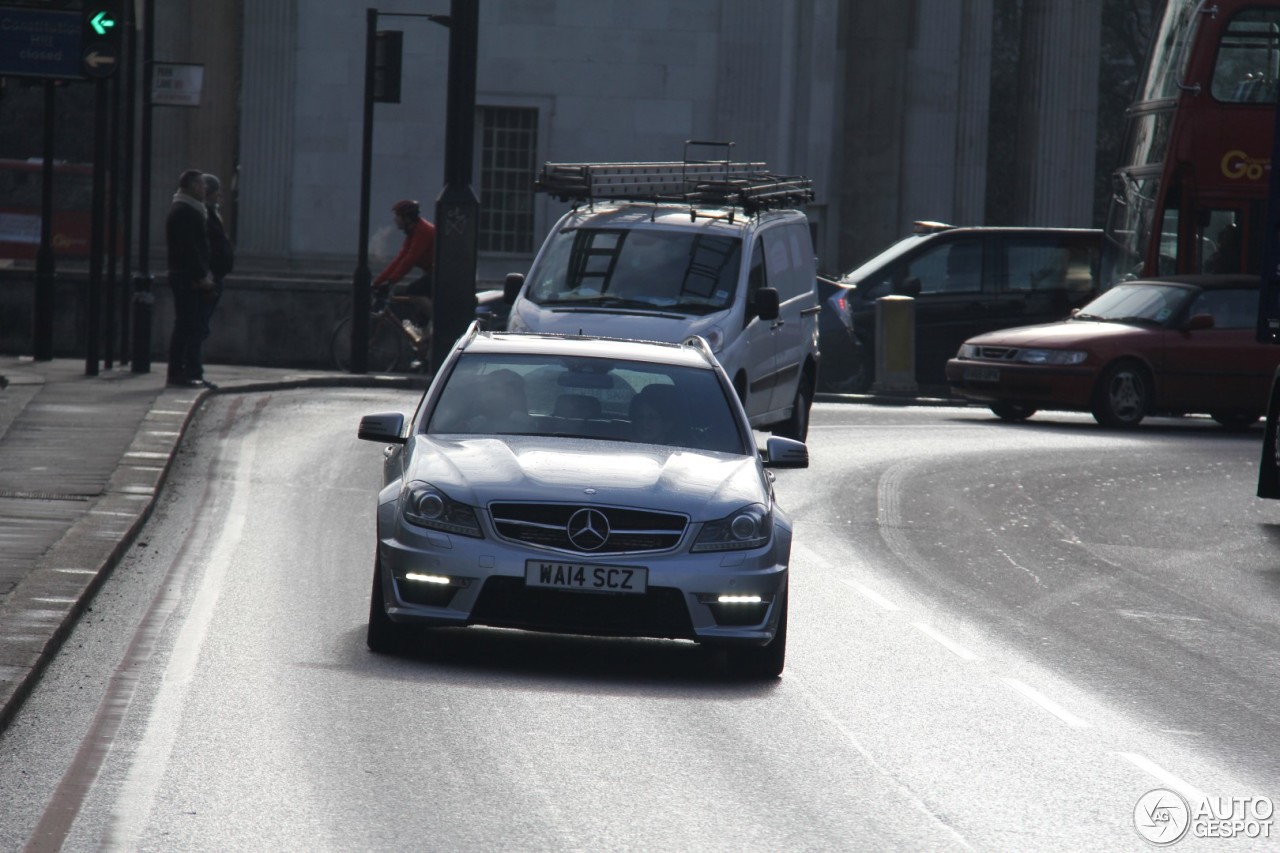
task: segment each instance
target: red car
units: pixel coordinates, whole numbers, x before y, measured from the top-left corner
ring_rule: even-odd
[[[1258,344],[1255,339],[1259,279],[1255,276],[1181,276],[1124,282],[1108,290],[1064,321],[991,332],[967,340],[946,366],[946,378],[954,394],[989,406],[1003,421],[1022,421],[1041,409],[1089,411],[1103,426],[1134,427],[1150,414],[1206,413],[1227,428],[1242,429],[1254,423],[1265,411],[1273,371],[1280,360],[1280,347]]]

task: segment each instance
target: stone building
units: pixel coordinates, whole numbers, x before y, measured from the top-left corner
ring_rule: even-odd
[[[543,161],[680,159],[687,140],[733,140],[735,159],[766,161],[776,171],[813,177],[818,198],[809,211],[822,270],[840,271],[900,237],[917,218],[983,225],[990,182],[1017,182],[1013,218],[1027,225],[1091,225],[1100,0],[1023,1],[1017,122],[991,126],[992,0],[478,0],[480,7],[474,188],[481,201],[479,276],[490,283],[509,271],[523,271],[562,205],[531,192],[532,177]],[[366,8],[337,0],[260,0],[218,3],[180,1],[156,3],[156,60],[204,65],[204,102],[197,109],[158,108],[155,115],[153,209],[165,209],[173,177],[190,165],[217,172],[231,188],[226,200],[242,259],[269,267],[351,269],[357,245]],[[418,197],[429,215],[443,183],[448,32],[424,14],[447,14],[449,0],[384,0],[378,28],[403,31],[402,103],[375,105],[371,251],[385,256],[397,246],[388,209],[397,198]],[[1014,162],[989,163],[992,135],[1016,135]]]

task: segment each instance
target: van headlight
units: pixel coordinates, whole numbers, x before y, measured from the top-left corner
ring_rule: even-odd
[[[772,513],[765,507],[757,503],[741,508],[725,518],[710,522],[704,523],[691,549],[696,552],[743,550],[761,547],[769,542],[772,531]]]
[[[712,352],[718,354],[722,348],[725,342],[725,336],[723,330],[718,326],[711,326],[701,335],[707,342]]]
[[[420,481],[412,481],[402,489],[401,504],[404,520],[410,524],[476,538],[484,538],[474,508],[452,500],[443,492],[431,484]]]
[[[1082,363],[1087,358],[1088,352],[1046,349],[1023,349],[1018,352],[1015,360],[1022,363],[1041,365],[1074,365]]]

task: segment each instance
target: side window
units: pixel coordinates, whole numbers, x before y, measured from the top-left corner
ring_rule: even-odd
[[[1189,308],[1187,317],[1199,314],[1208,314],[1214,316],[1214,329],[1254,329],[1256,325],[1258,297],[1256,291],[1242,290],[1203,291],[1198,295]]]
[[[744,324],[750,321],[754,315],[755,296],[758,290],[768,285],[768,277],[766,271],[764,246],[761,238],[757,237],[753,244],[748,273],[747,288],[747,310],[744,316]]]
[[[784,301],[794,295],[793,288],[795,263],[785,228],[777,227],[765,231],[762,235],[769,284],[778,290],[780,301]]]
[[[1034,239],[1011,239],[1005,247],[1005,262],[1000,273],[1000,290],[1008,292],[1081,291],[1086,292],[1092,289],[1097,267],[1097,252],[1085,241],[1063,236]]]
[[[1197,248],[1196,271],[1203,273],[1238,273],[1244,270],[1242,254],[1243,237],[1239,211],[1233,209],[1201,210],[1197,223]]]
[[[914,277],[920,280],[922,294],[933,293],[955,293],[978,292],[982,291],[982,245],[980,241],[961,241],[957,240],[930,247],[908,261],[903,279]]]

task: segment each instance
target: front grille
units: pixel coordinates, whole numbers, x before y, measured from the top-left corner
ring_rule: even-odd
[[[537,547],[582,554],[623,554],[666,551],[675,548],[681,540],[688,523],[687,517],[680,514],[595,505],[536,503],[495,503],[488,506],[497,534],[507,540]],[[580,538],[578,545],[569,536],[570,520],[583,509],[597,510],[607,520],[608,536],[598,547],[589,547],[596,542],[587,542]]]
[[[471,614],[471,623],[493,626],[576,634],[687,639],[695,637],[682,591],[672,588],[650,587],[644,595],[574,592],[526,586],[522,578],[494,576],[486,580]]]
[[[985,360],[992,360],[1011,361],[1016,359],[1019,352],[1019,348],[1003,346],[975,346],[976,353],[976,357]]]

